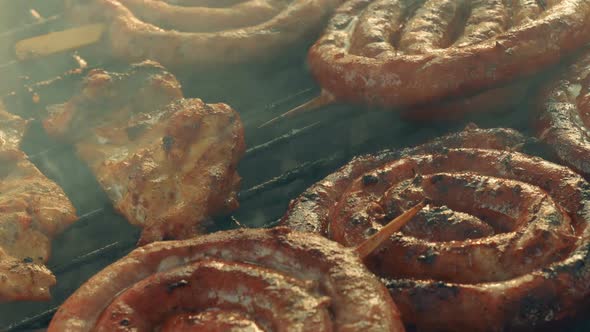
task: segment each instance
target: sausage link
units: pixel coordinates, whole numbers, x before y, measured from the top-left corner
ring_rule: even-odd
[[[275,57],[307,40],[311,36],[319,31],[326,22],[328,17],[345,0],[225,0],[221,1],[201,0],[160,1],[156,0],[92,0],[84,2],[69,1],[67,6],[68,18],[76,24],[85,24],[93,22],[105,22],[109,27],[106,42],[110,53],[116,57],[132,62],[152,59],[170,68],[180,68],[188,66],[195,66],[202,68],[216,64],[233,64],[264,61]]]
[[[513,16],[513,25],[523,24],[534,20],[538,18],[540,14],[544,11],[544,8],[540,5],[538,0],[512,0]]]
[[[428,0],[422,7],[418,9],[413,17],[408,22],[404,33],[400,41],[400,49],[408,54],[425,54],[435,49],[444,48],[452,43],[454,24],[462,9],[465,5],[465,1],[461,0]]]
[[[352,37],[353,42],[349,51],[354,54],[371,57],[384,56],[390,56],[395,54],[395,47],[389,42],[397,32],[398,33],[404,21],[403,13],[406,6],[401,0],[392,1],[384,0],[379,0],[370,4],[367,9],[360,18],[358,23],[355,27]]]
[[[422,331],[498,331],[533,328],[577,314],[590,292],[590,206],[587,200],[590,194],[590,184],[572,170],[516,151],[524,145],[525,139],[515,131],[501,129],[485,130],[470,127],[460,133],[446,136],[415,148],[359,157],[315,185],[291,203],[280,224],[299,230],[314,231],[345,245],[354,247],[382,228],[384,224],[420,201],[429,200],[431,205],[424,209],[377,251],[364,260],[370,270],[382,277],[403,314],[404,322],[415,326]]]
[[[198,6],[192,7],[173,5],[162,1],[148,0],[121,0],[138,18],[147,23],[166,29],[173,29],[185,32],[214,32],[224,30],[241,28],[256,25],[265,22],[284,9],[279,1],[265,0],[250,0],[241,2],[230,7],[213,7],[213,8]]]
[[[189,240],[152,243],[136,250],[103,270],[78,289],[60,308],[50,324],[48,331],[139,331],[163,329],[175,330],[193,322],[198,326],[211,323],[211,328],[233,324],[219,319],[239,317],[238,325],[266,331],[404,331],[397,309],[383,284],[363,266],[356,252],[314,234],[300,233],[284,228],[268,229],[245,229],[214,233]]]
[[[571,64],[545,85],[538,99],[537,106],[538,111],[536,125],[537,136],[549,146],[559,160],[568,165],[587,177],[590,175],[590,163],[588,162],[590,153],[590,53],[586,49]]]
[[[398,2],[374,2],[363,0],[351,0],[337,9],[327,29],[310,50],[308,57],[311,71],[325,92],[338,101],[397,109],[401,106],[416,106],[473,95],[492,89],[496,89],[539,72],[544,68],[557,63],[564,55],[572,53],[590,41],[590,2],[583,0],[554,0],[541,7],[542,2],[507,0],[410,1],[408,7],[402,8]],[[391,36],[388,46],[379,41],[374,45],[369,42],[374,39],[383,40]],[[397,22],[406,22],[401,30]],[[392,17],[391,25],[383,20]],[[361,51],[365,45],[370,47],[365,51]]]
[[[505,31],[509,21],[509,17],[507,9],[504,4],[503,0],[471,0],[471,14],[466,23],[463,34],[456,42],[457,47],[463,47],[489,40]]]

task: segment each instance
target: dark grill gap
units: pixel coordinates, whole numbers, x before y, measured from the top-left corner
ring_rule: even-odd
[[[332,106],[258,131],[258,125],[318,94],[317,87],[307,72],[304,62],[307,45],[302,45],[300,54],[294,54],[265,67],[229,69],[225,72],[201,73],[186,77],[176,74],[183,84],[186,96],[201,98],[207,102],[226,102],[240,112],[246,131],[247,152],[239,167],[239,173],[243,177],[242,190],[239,195],[241,206],[232,216],[218,218],[218,229],[241,227],[271,227],[282,216],[289,202],[309,186],[345,163],[355,155],[416,144],[433,137],[462,128],[471,118],[460,123],[416,124],[402,121],[395,112],[382,112],[346,106]],[[82,283],[105,266],[123,256],[135,247],[138,232],[116,213],[85,165],[77,159],[71,147],[59,144],[46,137],[38,123],[34,123],[23,144],[23,149],[42,172],[62,186],[79,211],[80,220],[53,241],[53,259],[48,264],[59,281],[52,292],[54,299],[47,303],[20,303],[0,304],[0,331],[18,331],[45,327],[60,304]],[[125,66],[101,55],[90,47],[76,53],[88,62],[88,68],[73,72],[79,65],[72,52],[20,63],[8,52],[17,40],[68,27],[61,13],[54,10],[61,7],[62,0],[22,0],[18,2],[19,15],[28,16],[27,8],[34,8],[47,18],[32,24],[30,19],[14,20],[22,23],[6,27],[0,26],[0,45],[10,46],[0,49],[0,93],[9,111],[27,116],[48,104],[61,102],[73,94],[77,83],[91,67],[117,71]],[[476,122],[482,127],[507,126],[526,131],[528,127],[527,112],[512,112],[499,115],[479,116]],[[12,0],[0,0],[0,8],[12,8]],[[38,104],[32,100],[35,94],[41,98]],[[218,82],[223,82],[227,90],[221,90]]]

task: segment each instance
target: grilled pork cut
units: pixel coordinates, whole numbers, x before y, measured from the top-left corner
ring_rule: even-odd
[[[27,125],[26,121],[1,109],[0,104],[0,302],[23,300],[48,300],[50,296],[50,289],[56,282],[55,276],[44,266],[51,253],[51,239],[77,219],[75,209],[60,187],[40,172],[27,158],[19,147]]]
[[[236,195],[240,180],[236,166],[244,151],[243,128],[238,114],[226,104],[207,104],[199,99],[184,99],[179,82],[158,63],[144,62],[133,66],[126,73],[114,73],[96,69],[87,75],[80,92],[65,103],[49,107],[44,126],[49,134],[75,144],[78,154],[90,167],[117,210],[131,223],[144,229],[139,244],[160,240],[189,238],[204,231],[210,216],[232,210],[238,207]]]

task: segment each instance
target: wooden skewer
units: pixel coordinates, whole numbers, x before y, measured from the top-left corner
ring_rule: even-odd
[[[29,13],[33,18],[35,21],[40,22],[44,19],[43,18],[39,13],[39,12],[34,9],[30,9]]]
[[[396,232],[409,222],[417,213],[425,207],[426,203],[427,202],[423,201],[405,212],[390,222],[380,230],[355,248],[358,255],[364,260],[369,255],[385,241],[391,237]]]
[[[320,95],[310,100],[305,103],[294,108],[276,117],[275,117],[259,126],[258,128],[262,128],[271,124],[284,118],[290,117],[310,111],[314,110],[327,105],[334,104],[335,100],[334,96],[328,92],[323,89]]]
[[[106,27],[104,24],[90,24],[70,29],[51,33],[22,40],[16,43],[15,50],[17,58],[22,61],[38,57],[48,56],[53,54],[76,49],[96,43],[101,39]]]

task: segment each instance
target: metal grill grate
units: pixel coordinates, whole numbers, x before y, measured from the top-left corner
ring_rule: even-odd
[[[186,97],[199,97],[208,102],[226,102],[240,112],[246,131],[247,152],[239,167],[243,189],[239,194],[241,208],[230,217],[219,219],[219,229],[238,227],[271,227],[284,212],[289,201],[310,185],[358,154],[411,145],[462,127],[473,118],[460,123],[423,124],[419,126],[401,120],[395,112],[375,112],[352,107],[334,106],[259,130],[258,125],[317,94],[317,88],[308,74],[302,61],[305,50],[302,46],[302,52],[268,65],[244,69],[231,68],[220,73],[176,74],[183,84]],[[53,300],[48,303],[28,303],[0,304],[0,331],[27,330],[46,326],[59,305],[82,283],[99,270],[132,250],[139,233],[116,214],[90,172],[68,146],[61,145],[44,135],[39,125],[34,123],[22,146],[40,170],[63,187],[81,215],[80,220],[53,242],[54,253],[49,265],[59,280],[53,291]],[[0,55],[0,92],[9,111],[26,116],[48,104],[67,98],[86,70],[74,71],[81,63],[70,53],[20,64],[10,52]],[[15,41],[68,26],[60,13],[51,8],[61,8],[60,1],[20,0],[17,15],[30,16],[28,9],[36,9],[40,14],[49,13],[45,19],[13,18],[11,26],[0,26],[0,45],[14,45]],[[479,117],[476,122],[482,127],[507,126],[527,131],[528,112],[522,111]],[[115,70],[122,65],[104,57],[96,57],[91,48],[76,52],[88,63],[88,68],[100,67]],[[14,2],[0,0],[0,11],[12,10]],[[41,95],[41,102],[35,102],[32,97]],[[518,108],[530,107],[526,102]]]

